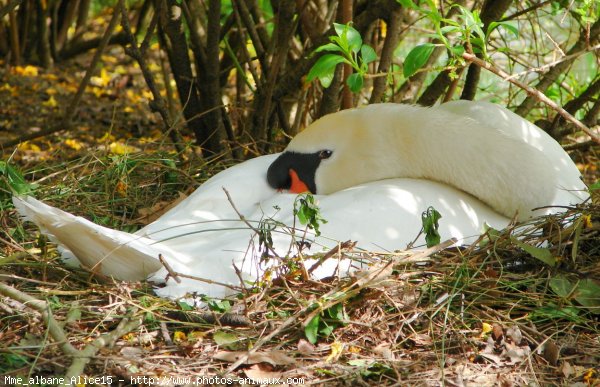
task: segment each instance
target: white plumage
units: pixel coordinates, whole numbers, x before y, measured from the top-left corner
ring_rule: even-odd
[[[360,248],[380,251],[402,249],[415,238],[421,228],[421,213],[431,205],[441,213],[440,232],[443,239],[454,237],[467,242],[476,237],[486,224],[496,228],[504,228],[510,220],[491,209],[491,205],[506,214],[531,214],[532,205],[568,205],[582,202],[588,197],[576,167],[557,143],[535,126],[502,108],[486,103],[456,102],[429,109],[391,105],[371,106],[328,116],[318,121],[292,141],[288,150],[311,151],[324,147],[333,148],[338,160],[317,169],[317,185],[333,185],[346,182],[346,186],[323,195],[316,195],[323,217],[329,222],[321,226],[322,235],[317,238],[308,232],[312,253],[332,248],[338,241],[350,239],[357,241]],[[293,208],[296,195],[277,192],[266,183],[266,171],[278,155],[269,155],[250,160],[219,173],[159,219],[133,234],[108,229],[44,204],[30,197],[15,197],[13,201],[20,214],[35,223],[65,249],[64,255],[72,254],[87,267],[121,280],[165,279],[167,273],[157,258],[160,253],[175,271],[227,284],[240,285],[233,265],[239,268],[246,279],[258,279],[268,264],[261,264],[257,236],[239,217],[222,188],[227,190],[239,212],[256,228],[260,220],[271,219],[283,225],[272,231],[274,250],[284,257],[291,245],[290,226],[297,224],[296,239],[303,235],[304,229],[294,220]],[[179,297],[191,291],[219,298],[233,292],[229,287],[183,278],[180,284],[171,279],[157,291],[160,296]],[[384,133],[396,124],[423,131],[408,147],[406,136],[397,135],[395,142]],[[333,259],[313,273],[318,277],[331,275],[340,263]],[[465,180],[472,195],[483,190],[486,203],[454,187],[462,187]],[[343,133],[359,129],[362,134],[352,137]],[[341,272],[349,270],[350,262],[341,262]],[[404,151],[402,158],[395,157],[394,151]],[[397,161],[410,164],[398,169]],[[420,167],[426,174],[415,173]],[[434,164],[425,169],[421,164]],[[479,126],[483,133],[473,131]],[[416,245],[424,243],[421,236]]]

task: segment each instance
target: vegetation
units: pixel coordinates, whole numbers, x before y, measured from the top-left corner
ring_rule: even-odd
[[[600,2],[596,0],[555,1],[467,0],[454,1],[410,0],[239,0],[6,0],[0,7],[0,242],[0,384],[37,376],[32,385],[54,385],[53,376],[110,377],[114,385],[147,385],[151,382],[137,377],[195,378],[201,375],[264,378],[296,378],[312,383],[346,383],[423,385],[447,383],[481,385],[598,385],[600,369],[599,290],[600,208],[595,204],[503,231],[489,230],[476,245],[444,250],[436,229],[440,214],[433,209],[423,215],[423,231],[432,247],[424,252],[383,255],[355,250],[350,242],[318,259],[344,254],[355,259],[380,262],[355,277],[328,281],[306,281],[301,257],[292,257],[287,276],[267,279],[230,300],[206,300],[210,314],[155,297],[146,283],[123,284],[63,266],[55,247],[32,226],[17,219],[10,199],[13,192],[32,193],[56,206],[110,227],[132,231],[150,222],[209,177],[237,161],[280,150],[291,137],[316,118],[342,108],[380,102],[431,104],[458,98],[494,101],[503,104],[546,130],[569,150],[591,188],[598,188],[598,113],[600,109]],[[324,220],[311,196],[298,198],[296,211],[299,223],[316,231]],[[260,241],[268,247],[270,224],[259,224]]]

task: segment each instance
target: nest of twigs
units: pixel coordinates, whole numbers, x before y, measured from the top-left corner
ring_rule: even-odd
[[[9,246],[2,262],[0,309],[0,383],[32,377],[40,385],[64,381],[61,377],[123,385],[175,385],[244,382],[241,378],[284,383],[419,385],[599,385],[600,343],[600,292],[593,293],[600,288],[600,206],[591,204],[558,215],[541,218],[500,231],[490,230],[471,246],[382,255],[367,252],[342,249],[335,254],[374,261],[370,268],[347,278],[332,278],[320,281],[302,279],[297,270],[271,280],[262,279],[258,286],[228,300],[211,300],[205,310],[155,297],[149,284],[99,280],[88,273],[63,266],[53,246],[40,237],[20,246]]]

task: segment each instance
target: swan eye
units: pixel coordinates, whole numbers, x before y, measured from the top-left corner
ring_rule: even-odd
[[[322,159],[326,159],[330,158],[333,152],[330,150],[323,150],[319,152],[319,158]]]

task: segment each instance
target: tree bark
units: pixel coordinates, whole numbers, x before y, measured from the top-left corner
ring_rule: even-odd
[[[512,3],[512,0],[486,0],[481,11],[481,19],[484,24],[483,31],[487,31],[488,28],[491,22],[496,21],[501,19],[503,15]],[[468,69],[462,94],[460,99],[473,100],[476,94],[481,72],[481,68],[475,64],[471,64]],[[477,55],[479,58],[483,58],[482,54],[478,53]]]

